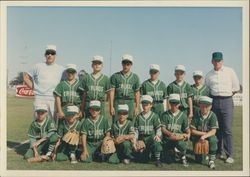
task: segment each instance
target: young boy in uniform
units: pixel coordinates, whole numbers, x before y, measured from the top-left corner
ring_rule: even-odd
[[[180,152],[183,165],[186,167],[188,166],[186,155],[187,144],[185,140],[188,140],[190,136],[190,131],[187,116],[185,113],[179,110],[180,102],[180,95],[178,94],[170,94],[169,97],[170,109],[162,114],[161,119],[162,126],[163,142],[163,148],[165,153],[170,161],[167,161],[170,163],[174,158],[174,153],[171,154],[170,152],[174,152],[174,149],[177,148]]]
[[[59,83],[53,92],[56,98],[56,105],[58,113],[57,114],[58,117],[61,121],[65,116],[67,106],[71,106],[74,105],[78,107],[80,107],[81,103],[81,97],[82,91],[79,86],[80,86],[80,83],[78,79],[76,79],[77,69],[75,64],[68,64],[66,67],[66,73],[67,79]]]
[[[37,117],[31,124],[28,131],[28,135],[30,140],[30,147],[26,153],[25,152],[24,158],[28,160],[28,159],[41,156],[44,160],[49,160],[51,157],[55,147],[55,145],[58,139],[58,137],[56,133],[56,128],[53,119],[49,118],[48,115],[48,110],[47,105],[43,104],[39,105],[36,105],[35,109],[37,116]]]
[[[60,161],[66,161],[70,159],[72,164],[77,163],[76,152],[79,142],[81,127],[81,123],[79,119],[78,121],[79,113],[79,108],[76,106],[67,106],[66,112],[65,116],[66,116],[64,120],[59,122],[58,130],[58,134],[60,138],[55,149],[56,158],[55,156],[54,158],[55,160]]]
[[[110,97],[110,113],[113,118],[113,123],[116,119],[117,121],[118,113],[117,115],[118,105],[121,104],[127,104],[129,107],[129,119],[134,120],[134,117],[138,115],[139,111],[140,93],[140,84],[138,75],[130,71],[133,64],[133,57],[130,55],[126,54],[122,56],[122,71],[113,74],[110,79],[111,86]]]
[[[82,148],[81,161],[86,162],[91,162],[99,157],[96,155],[100,154],[101,144],[102,146],[102,141],[106,136],[110,137],[110,131],[111,129],[108,122],[108,119],[101,114],[100,115],[101,109],[101,102],[97,100],[91,100],[90,103],[89,107],[91,116],[83,120],[82,129],[81,127],[82,141]]]
[[[192,100],[193,92],[191,86],[184,80],[185,74],[185,66],[181,65],[177,65],[175,68],[175,74],[176,80],[171,83],[167,86],[167,93],[168,97],[170,94],[179,94],[180,96],[180,104],[179,109],[187,114],[189,120],[190,122],[193,116],[193,107]],[[168,109],[170,109],[169,98],[168,100]]]
[[[208,140],[209,142],[209,162],[208,164],[211,169],[215,169],[215,163],[217,148],[217,139],[215,135],[216,133],[216,129],[219,129],[218,125],[217,116],[211,111],[212,105],[212,98],[205,96],[201,96],[199,100],[200,110],[201,111],[196,112],[190,126],[191,130],[193,144],[194,146],[196,142],[201,141]],[[198,162],[202,162],[202,156],[200,155],[196,155],[196,159]]]
[[[84,75],[82,81],[81,79],[81,84],[80,88],[84,91],[82,99],[82,106],[81,108],[83,113],[85,114],[84,117],[89,117],[90,115],[89,108],[89,104],[91,100],[99,100],[101,103],[101,114],[105,116],[105,102],[108,97],[109,92],[111,88],[110,87],[110,83],[109,78],[105,75],[100,72],[102,72],[103,64],[103,57],[98,55],[94,56],[93,55],[92,64],[93,73]],[[107,93],[107,97],[106,99],[106,95]]]
[[[202,71],[194,71],[193,74],[193,78],[195,83],[191,86],[193,90],[193,112],[194,114],[199,111],[199,100],[200,96],[209,96],[210,94],[208,87],[204,84],[203,83],[203,75]]]
[[[143,140],[146,146],[145,151],[136,153],[137,159],[140,162],[148,162],[150,159],[150,155],[153,155],[155,159],[155,164],[158,168],[162,166],[160,159],[160,155],[162,150],[161,141],[161,123],[158,114],[155,113],[151,111],[153,100],[153,98],[149,95],[143,95],[141,99],[142,106],[143,110],[136,118],[134,126],[135,127],[136,137],[137,140]]]
[[[128,120],[127,121],[129,108],[128,105],[124,104],[125,105],[118,105],[118,120],[113,123],[111,129],[112,136],[114,137],[114,141],[116,146],[116,149],[119,160],[124,162],[125,164],[129,164],[131,159],[133,160],[134,158],[132,155],[132,150],[135,143],[135,134],[133,125],[132,121]]]
[[[165,99],[167,95],[166,90],[167,92],[166,86],[164,82],[158,79],[160,72],[160,66],[156,64],[151,64],[150,67],[149,74],[150,72],[150,79],[148,79],[142,83],[141,90],[141,95],[150,95],[153,99],[153,104],[152,111],[156,113],[160,116],[164,111],[164,99]]]

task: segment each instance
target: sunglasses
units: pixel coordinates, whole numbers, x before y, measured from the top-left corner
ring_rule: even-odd
[[[47,50],[45,53],[45,55],[55,55],[57,53],[55,51],[51,50]]]

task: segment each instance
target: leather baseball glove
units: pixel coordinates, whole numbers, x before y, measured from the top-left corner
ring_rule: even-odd
[[[194,150],[194,154],[202,155],[201,154],[207,155],[209,151],[209,142],[206,140],[202,141],[200,141],[196,142]]]
[[[79,143],[80,136],[79,132],[78,132],[74,130],[70,131],[69,131],[63,136],[62,140],[67,143],[73,145],[78,145]]]
[[[110,154],[115,152],[116,150],[114,142],[112,138],[110,137],[105,137],[103,140],[101,148],[101,153],[104,154]]]
[[[139,140],[136,142],[136,151],[141,152],[143,152],[145,150],[146,146],[144,142],[145,141]]]

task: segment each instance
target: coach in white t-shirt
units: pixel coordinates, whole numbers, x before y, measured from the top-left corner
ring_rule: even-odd
[[[225,163],[234,163],[233,154],[233,138],[232,131],[233,117],[234,113],[233,112],[234,108],[232,96],[240,90],[240,86],[238,78],[236,74],[232,68],[223,65],[223,54],[220,52],[214,52],[212,55],[212,60],[213,68],[206,76],[205,82],[209,89],[213,100],[212,106],[212,110],[217,116],[219,125],[219,129],[216,133],[218,140],[218,145],[217,158],[225,159],[222,155],[224,150],[226,157]]]
[[[54,45],[47,45],[45,51],[45,55],[46,61],[35,65],[32,70],[27,73],[24,74],[24,81],[27,85],[29,87],[34,90],[35,97],[34,106],[38,104],[46,104],[48,107],[49,116],[51,116],[51,118],[55,118],[55,99],[53,93],[57,84],[61,81],[64,69],[64,67],[60,65],[56,64],[55,59],[56,61],[56,46]]]

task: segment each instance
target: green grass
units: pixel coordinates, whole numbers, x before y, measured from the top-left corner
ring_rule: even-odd
[[[80,163],[72,165],[70,162],[48,162],[33,164],[29,164],[24,160],[22,155],[24,154],[28,147],[28,144],[25,144],[14,149],[9,149],[28,139],[27,135],[27,131],[30,124],[33,118],[32,116],[33,108],[33,99],[19,98],[9,95],[8,94],[7,103],[7,143],[8,147],[7,154],[7,169],[10,170],[99,170],[164,170],[175,170],[182,171],[187,170],[202,171],[206,171],[210,169],[204,164],[198,164],[194,163],[192,154],[187,155],[189,159],[190,165],[188,168],[184,168],[181,164],[176,163],[170,164],[163,164],[163,168],[157,168],[151,163],[147,164],[131,163],[130,165],[118,164],[119,165],[104,163],[97,163],[95,162],[87,164],[85,163]],[[221,171],[242,171],[243,162],[242,157],[242,107],[236,107],[235,110],[233,130],[234,139],[235,157],[235,163],[231,165],[232,164],[226,164],[221,160],[216,160],[216,170]],[[188,144],[191,150],[191,143]]]

